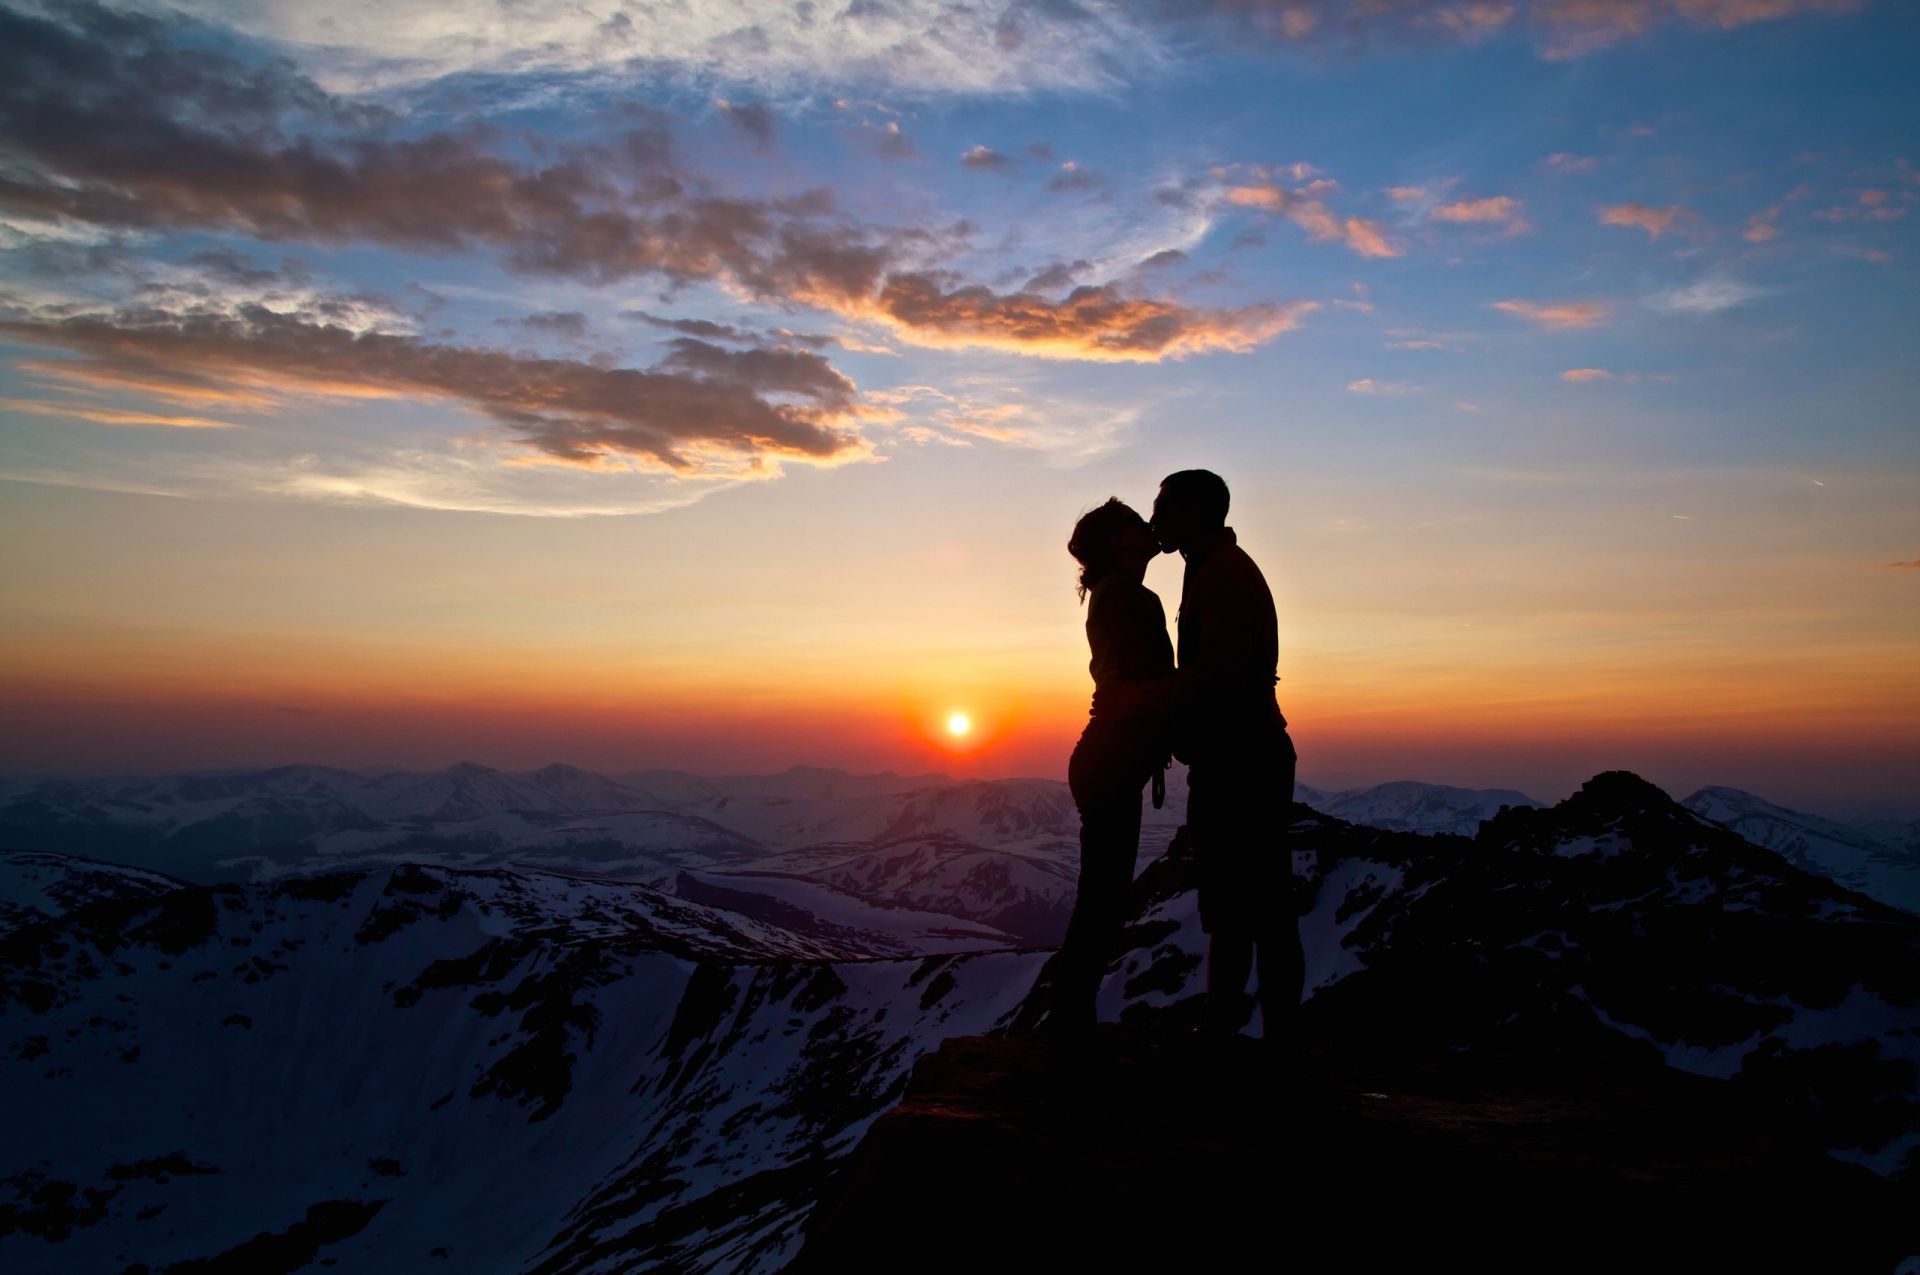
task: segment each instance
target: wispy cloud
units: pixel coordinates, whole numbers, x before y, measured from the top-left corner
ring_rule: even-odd
[[[1682,206],[1651,206],[1637,201],[1602,207],[1596,213],[1600,224],[1640,229],[1646,233],[1650,241],[1657,240],[1676,226],[1696,220],[1696,214]]]
[[[1568,152],[1555,152],[1548,155],[1541,160],[1538,167],[1547,173],[1564,176],[1589,173],[1598,167],[1598,160],[1593,157],[1580,155]]]
[[[1419,392],[1419,387],[1404,383],[1387,381],[1377,381],[1371,378],[1363,378],[1350,382],[1346,387],[1348,392],[1364,396],[1380,396],[1399,397]]]
[[[907,385],[874,393],[874,399],[897,409],[899,419],[885,427],[910,441],[930,445],[964,446],[980,441],[1039,453],[1049,465],[1073,469],[1132,445],[1145,404],[1116,405],[1030,392],[1019,384],[997,379],[991,382],[971,381],[949,390],[926,385]]]
[[[1619,382],[1629,384],[1637,384],[1643,381],[1670,382],[1676,378],[1670,374],[1644,374],[1636,372],[1618,372],[1597,368],[1575,368],[1560,373],[1560,379],[1571,384],[1589,384],[1601,382]]]
[[[1643,305],[1661,313],[1700,315],[1716,313],[1736,307],[1767,295],[1771,290],[1724,277],[1710,277],[1685,286],[1653,293],[1643,298]]]
[[[1403,251],[1378,222],[1365,218],[1337,215],[1324,200],[1335,184],[1319,178],[1291,190],[1279,183],[1277,171],[1254,169],[1248,174],[1256,180],[1227,186],[1223,194],[1228,205],[1261,210],[1290,220],[1307,232],[1309,238],[1316,242],[1340,242],[1362,258],[1389,258],[1401,256]]]
[[[1462,200],[1435,206],[1429,213],[1429,220],[1460,224],[1500,224],[1508,234],[1521,234],[1531,229],[1523,214],[1521,201],[1509,196],[1488,197]]]
[[[1510,299],[1490,303],[1492,308],[1525,320],[1536,325],[1552,329],[1578,329],[1598,326],[1608,321],[1614,313],[1610,304],[1595,300],[1534,301]]]
[[[0,411],[10,411],[36,415],[82,420],[114,426],[149,426],[200,429],[223,429],[232,427],[232,422],[202,417],[154,413],[147,411],[117,409],[82,403],[11,398],[0,398]]]
[[[67,349],[83,357],[63,370],[70,384],[85,385],[97,369],[102,387],[121,385],[130,376],[152,383],[176,383],[182,391],[230,385],[254,394],[454,401],[483,412],[540,457],[590,468],[638,464],[692,476],[770,466],[781,460],[833,463],[862,457],[869,451],[856,426],[863,413],[854,384],[815,353],[789,350],[732,351],[692,338],[675,338],[669,356],[651,369],[634,369],[432,342],[411,335],[351,331],[316,319],[245,306],[232,313],[172,314],[147,310],[65,314],[14,313],[0,320],[0,333],[12,340]]]
[[[1779,221],[1783,211],[1782,205],[1776,204],[1750,216],[1742,232],[1742,238],[1749,243],[1763,243],[1776,238],[1781,232]]]

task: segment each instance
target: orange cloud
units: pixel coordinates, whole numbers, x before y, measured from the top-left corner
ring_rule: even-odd
[[[1607,370],[1596,368],[1577,368],[1565,371],[1560,374],[1562,380],[1571,383],[1587,383],[1614,379],[1615,374]]]
[[[1285,217],[1302,227],[1314,242],[1341,242],[1358,255],[1371,258],[1393,258],[1401,255],[1401,249],[1374,220],[1354,217],[1341,217],[1333,212],[1318,198],[1288,191],[1274,183],[1229,187],[1224,195],[1230,204],[1259,209]]]
[[[1779,20],[1806,13],[1840,13],[1861,9],[1866,0],[1541,0],[1532,7],[1532,16],[1543,33],[1542,55],[1552,61],[1574,58],[1608,48],[1626,39],[1642,35],[1677,17],[1701,28],[1727,30],[1758,22]]]
[[[1600,224],[1642,229],[1648,234],[1650,241],[1657,240],[1677,223],[1694,218],[1695,214],[1681,206],[1652,206],[1637,202],[1631,202],[1618,205],[1604,206],[1597,211]]]
[[[1612,308],[1607,303],[1593,300],[1579,300],[1552,302],[1539,302],[1515,299],[1491,303],[1493,308],[1543,327],[1554,329],[1577,329],[1597,326],[1607,321],[1612,315]]]
[[[180,428],[232,428],[232,423],[202,417],[163,415],[148,412],[123,410],[77,404],[8,398],[0,398],[0,411],[13,411],[36,415],[78,419],[116,426],[156,426]]]
[[[1774,205],[1751,216],[1742,234],[1744,240],[1754,243],[1766,242],[1778,236],[1781,232],[1777,223],[1782,213],[1782,205]]]
[[[1035,292],[997,293],[983,286],[955,286],[952,279],[929,273],[892,274],[874,298],[825,298],[851,316],[884,322],[909,343],[938,348],[989,347],[1042,357],[1110,362],[1149,362],[1217,351],[1244,352],[1296,326],[1319,305],[1306,301],[1219,310],[1198,309],[1167,301],[1129,296],[1113,285],[1082,286],[1057,301]]]
[[[1435,207],[1430,214],[1430,220],[1462,224],[1503,223],[1510,234],[1519,234],[1531,229],[1523,216],[1521,201],[1507,196],[1496,196],[1477,199],[1464,200]]]

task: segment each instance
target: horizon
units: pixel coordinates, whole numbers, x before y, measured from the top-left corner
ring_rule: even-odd
[[[90,774],[13,772],[0,775],[0,779],[21,782],[61,779],[101,782],[177,778],[208,778],[262,773],[273,770],[309,768],[335,770],[373,781],[396,776],[425,777],[468,766],[503,775],[524,776],[559,767],[624,782],[659,773],[714,781],[777,778],[808,771],[859,779],[892,779],[950,784],[1043,782],[1064,783],[1063,777],[1034,774],[975,775],[943,772],[865,771],[801,762],[771,769],[744,771],[691,770],[670,766],[649,766],[620,770],[601,770],[557,760],[530,766],[496,766],[467,757],[437,765],[401,766],[379,763],[349,765],[303,761],[256,765],[208,766],[182,770],[116,771]],[[1297,782],[1329,795],[1344,795],[1403,783],[1464,791],[1510,791],[1547,808],[1568,799],[1602,773],[1634,773],[1679,803],[1710,788],[1740,791],[1796,813],[1839,820],[1920,820],[1920,803],[1809,808],[1774,799],[1776,795],[1713,782],[1673,785],[1619,766],[1601,769],[1550,796],[1513,784],[1452,784],[1407,776],[1343,784],[1321,784],[1303,778]],[[1175,774],[1185,769],[1176,763]]]
[[[591,772],[775,773],[790,765],[966,778],[1062,778],[1092,690],[1066,538],[1078,514],[1114,494],[1144,510],[1168,471],[1214,468],[1234,492],[1229,520],[1273,587],[1280,621],[1280,696],[1307,784],[1343,791],[1404,777],[1556,801],[1602,770],[1630,770],[1676,795],[1728,785],[1798,810],[1908,816],[1920,808],[1920,362],[1920,99],[1910,88],[1920,9],[1883,0],[1390,6],[1369,16],[1332,4],[955,3],[510,6],[479,22],[460,0],[381,8],[0,1],[0,511],[1,774],[110,776],[315,764],[440,769],[454,756],[517,772],[560,756]],[[1181,563],[1159,558],[1146,575],[1173,620]]]

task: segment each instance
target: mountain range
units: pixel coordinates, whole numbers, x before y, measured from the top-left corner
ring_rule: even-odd
[[[683,803],[726,801],[805,840],[825,826],[875,838],[779,849],[740,832],[649,853],[662,863],[625,877],[550,868],[497,843],[486,866],[418,865],[251,846],[274,870],[247,881],[196,882],[35,848],[0,856],[0,1122],[0,1266],[10,1270],[294,1270],[316,1261],[364,1271],[776,1270],[797,1254],[810,1210],[866,1129],[903,1092],[909,1067],[945,1039],[1045,1024],[1048,949],[969,915],[1004,895],[960,889],[986,864],[1006,868],[1004,898],[1054,889],[1038,848],[1062,839],[1057,803],[1044,785],[874,784],[836,799],[792,787],[675,794]],[[1312,1030],[1368,1056],[1485,1060],[1485,1065],[1606,1049],[1725,1083],[1766,1107],[1804,1115],[1834,1158],[1910,1182],[1920,1158],[1920,920],[1755,843],[1631,775],[1613,771],[1550,809],[1505,802],[1468,837],[1364,826],[1297,803],[1290,813]],[[139,802],[111,790],[55,789],[69,811],[118,811],[129,826],[185,830],[243,807],[366,813],[350,796],[364,782],[408,805],[432,837],[474,819],[517,830],[588,816],[558,809],[521,813],[449,803],[555,793],[525,776],[456,775],[341,781],[326,774],[211,780],[152,787]],[[1187,858],[1145,838],[1133,919],[1099,993],[1102,1016],[1147,1031],[1178,1031],[1197,1015],[1204,954]],[[863,907],[868,924],[839,924],[821,897]],[[986,847],[918,821],[961,817]]]

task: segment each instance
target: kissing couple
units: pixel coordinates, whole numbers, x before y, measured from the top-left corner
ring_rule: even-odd
[[[1151,780],[1158,808],[1170,757],[1187,764],[1189,797],[1185,839],[1195,859],[1201,925],[1209,936],[1203,1033],[1216,1038],[1236,1034],[1253,1008],[1245,987],[1257,961],[1263,1036],[1270,1041],[1286,1041],[1302,994],[1304,963],[1291,887],[1291,857],[1287,841],[1297,757],[1276,699],[1277,623],[1272,591],[1226,521],[1230,497],[1226,482],[1208,470],[1183,470],[1162,480],[1149,520],[1115,497],[1080,517],[1067,548],[1079,565],[1094,688],[1090,717],[1069,762],[1069,786],[1081,817],[1081,861],[1075,907],[1054,968],[1050,1032],[1062,1038],[1085,1038],[1097,1019],[1096,998],[1127,917],[1142,820],[1142,792]],[[1179,552],[1185,561],[1175,654],[1159,597],[1143,584],[1147,566],[1158,554]]]

